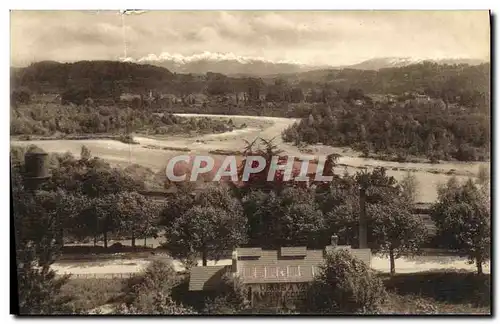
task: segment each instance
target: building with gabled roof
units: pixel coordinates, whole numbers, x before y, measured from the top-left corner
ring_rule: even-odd
[[[267,305],[277,302],[290,302],[301,296],[309,284],[318,273],[320,266],[324,263],[328,253],[341,249],[347,249],[355,256],[370,266],[372,257],[370,249],[355,249],[350,246],[340,246],[336,244],[337,238],[333,235],[331,244],[322,249],[308,249],[304,246],[296,247],[282,247],[278,249],[270,250],[254,247],[237,248],[233,251],[232,266],[217,266],[195,267],[191,270],[189,286],[189,291],[203,291],[207,292],[215,290],[220,283],[223,275],[228,274],[239,277],[248,290],[248,298],[253,305],[263,303]]]

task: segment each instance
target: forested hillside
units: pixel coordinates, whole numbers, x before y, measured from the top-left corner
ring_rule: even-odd
[[[151,91],[161,94],[172,94],[183,97],[190,94],[203,93],[210,96],[223,96],[242,92],[247,94],[249,99],[262,99],[267,102],[314,102],[320,99],[324,102],[330,97],[345,93],[350,89],[358,89],[367,94],[388,94],[399,95],[409,92],[419,93],[451,102],[459,101],[467,105],[470,101],[486,103],[489,98],[490,63],[473,66],[467,65],[441,65],[429,62],[402,67],[382,69],[378,71],[349,69],[335,70],[320,70],[288,75],[278,75],[262,78],[235,78],[216,73],[209,73],[205,75],[175,74],[164,68],[148,65],[108,61],[83,61],[74,63],[41,62],[35,63],[25,68],[16,68],[11,70],[12,89],[24,87],[35,93],[62,93],[70,91],[85,92],[91,98],[104,97],[117,99],[121,93],[147,94]]]
[[[11,69],[12,93],[11,107],[13,119],[11,132],[15,134],[69,133],[76,132],[126,132],[154,128],[153,133],[171,133],[176,128],[153,116],[152,112],[172,113],[177,112],[253,115],[304,118],[302,122],[285,132],[284,139],[297,144],[301,142],[348,146],[369,153],[383,154],[399,160],[405,160],[407,156],[426,157],[434,161],[439,159],[478,160],[488,159],[490,138],[490,64],[470,65],[444,65],[428,62],[401,67],[381,69],[379,71],[350,69],[313,71],[290,75],[279,75],[263,78],[237,78],[209,72],[205,75],[174,74],[164,68],[148,65],[106,61],[83,61],[74,63],[40,62],[24,68]],[[226,130],[223,126],[209,125],[207,129]],[[205,130],[203,125],[191,125],[190,129]],[[55,111],[62,116],[56,118]]]

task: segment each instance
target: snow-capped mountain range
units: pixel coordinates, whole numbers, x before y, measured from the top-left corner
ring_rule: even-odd
[[[422,63],[428,61],[440,64],[462,64],[477,65],[486,62],[485,60],[464,58],[441,58],[437,59],[427,58],[401,57],[387,57],[385,58],[376,58],[364,61],[357,64],[352,65],[348,66],[344,66],[344,68],[358,69],[369,70],[378,70],[384,68],[397,67],[401,67],[409,65]]]
[[[442,64],[464,64],[476,65],[487,61],[486,60],[462,58],[445,58],[435,59],[404,57],[394,57],[376,58],[364,61],[357,64],[345,66],[309,65],[294,61],[284,60],[273,61],[262,57],[253,57],[241,56],[230,53],[222,53],[205,52],[188,56],[177,54],[163,53],[159,55],[151,54],[138,59],[128,58],[121,58],[122,61],[154,65],[164,67],[173,72],[180,73],[184,73],[203,74],[209,72],[220,73],[228,75],[239,75],[260,76],[278,74],[295,73],[321,69],[334,69],[345,68],[369,70],[378,70],[382,68],[395,67],[400,67],[425,61],[430,61]]]

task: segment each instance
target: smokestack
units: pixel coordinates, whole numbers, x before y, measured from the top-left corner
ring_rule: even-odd
[[[366,209],[366,188],[362,185],[360,189],[360,207],[359,228],[359,247],[357,248],[363,249],[368,248],[367,239],[367,230]]]

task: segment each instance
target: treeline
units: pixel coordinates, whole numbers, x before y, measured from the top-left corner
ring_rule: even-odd
[[[179,117],[169,113],[157,114],[142,110],[105,106],[86,105],[76,106],[38,102],[40,103],[23,104],[11,109],[11,118],[10,129],[11,135],[38,135],[45,136],[57,134],[128,134],[135,132],[150,134],[165,134],[218,133],[230,131],[236,128],[231,119],[227,122],[204,117],[196,118]]]
[[[474,93],[488,94],[490,90],[490,63],[485,63],[478,65],[456,64],[440,64],[432,62],[424,62],[401,67],[384,68],[377,71],[352,69],[311,71],[298,74],[282,76],[289,82],[302,84],[304,86],[308,84],[319,83],[334,84],[338,87],[362,89],[365,93],[393,94],[397,95],[413,91],[454,102],[458,96],[467,96]]]
[[[427,62],[403,67],[382,69],[378,71],[367,71],[350,69],[313,71],[291,75],[278,75],[271,78],[237,78],[209,72],[205,75],[173,74],[166,69],[149,65],[144,65],[107,61],[84,61],[73,63],[39,62],[22,69],[12,69],[11,74],[12,89],[27,89],[34,93],[56,93],[61,95],[65,101],[80,104],[87,98],[100,99],[110,102],[119,103],[121,94],[126,93],[148,96],[152,93],[157,106],[174,106],[178,109],[192,105],[197,101],[190,95],[201,94],[208,96],[199,103],[209,105],[215,102],[226,105],[237,111],[246,107],[271,103],[329,103],[337,98],[346,98],[351,89],[369,94],[391,94],[397,96],[407,96],[415,93],[441,99],[446,103],[454,103],[465,107],[478,106],[489,110],[489,77],[490,65],[486,63],[477,66],[461,65],[443,65]],[[176,99],[161,100],[165,94],[175,95]]]
[[[472,106],[467,109],[460,106],[448,105],[442,100],[413,99],[402,102],[395,102],[377,103],[373,105],[347,106],[345,102],[336,102],[332,107],[324,106],[318,106],[313,109],[310,114],[284,131],[282,136],[285,141],[298,144],[302,142],[312,144],[321,143],[334,146],[347,146],[363,152],[364,156],[368,156],[372,153],[399,161],[405,161],[411,157],[425,157],[434,162],[439,160],[480,161],[490,159],[490,114]]]

